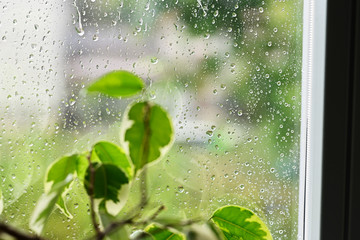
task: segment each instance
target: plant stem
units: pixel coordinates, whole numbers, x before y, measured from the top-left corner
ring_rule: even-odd
[[[148,199],[147,186],[147,169],[146,165],[148,162],[150,147],[150,142],[151,132],[150,123],[151,107],[149,103],[145,101],[144,112],[144,137],[142,145],[142,156],[140,166],[144,167],[143,168],[143,169],[140,176],[140,180],[141,202],[141,210],[146,204]]]
[[[91,161],[91,156],[92,152],[90,152],[88,157],[87,157],[89,164],[90,176],[90,180],[88,190],[90,202],[90,204],[91,218],[94,229],[96,233],[96,236],[100,236],[102,233],[97,222],[96,217],[94,199],[94,192],[95,174],[95,170],[93,165]]]
[[[129,218],[131,219],[128,219],[121,221],[111,223],[105,230],[98,235],[96,236],[96,240],[100,240],[104,239],[104,237],[108,235],[117,229],[123,226],[128,224],[132,224],[133,222],[133,218]]]
[[[25,233],[6,224],[2,223],[0,223],[0,236],[2,233],[6,233],[6,234],[11,236],[18,240],[44,240],[41,237],[28,234]]]
[[[154,214],[148,218],[144,220],[140,221],[134,221],[134,219],[138,216],[136,215],[130,218],[120,221],[111,223],[101,234],[96,237],[96,240],[102,240],[103,238],[119,228],[123,226],[128,224],[137,225],[143,225],[147,224],[156,218],[160,213],[162,211],[165,209],[165,206],[160,206]]]

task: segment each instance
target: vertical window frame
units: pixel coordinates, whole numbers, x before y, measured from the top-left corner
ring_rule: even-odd
[[[325,94],[324,117],[323,150],[322,187],[320,240],[344,239],[349,240],[358,238],[357,227],[358,229],[360,209],[358,205],[360,201],[360,178],[358,173],[360,169],[360,101],[359,97],[360,87],[359,83],[360,79],[359,67],[360,61],[360,2],[355,0],[338,1],[328,0],[327,7],[326,61],[325,70]]]

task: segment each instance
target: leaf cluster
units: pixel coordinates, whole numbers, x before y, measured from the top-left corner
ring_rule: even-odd
[[[102,141],[95,143],[90,150],[59,158],[48,167],[45,179],[45,193],[38,201],[30,221],[30,228],[40,236],[51,213],[57,208],[69,218],[73,218],[66,206],[65,194],[71,189],[71,184],[77,180],[83,185],[90,200],[91,216],[95,234],[94,239],[147,239],[160,240],[171,239],[175,240],[196,239],[202,239],[203,230],[198,230],[197,225],[202,224],[213,239],[237,240],[268,240],[273,239],[266,225],[251,210],[238,206],[225,206],[216,210],[210,219],[192,220],[161,220],[158,216],[166,207],[162,206],[155,208],[154,214],[146,218],[141,215],[141,211],[148,202],[147,181],[146,169],[148,164],[160,159],[173,140],[174,132],[169,114],[160,106],[148,101],[137,101],[129,106],[126,117],[131,123],[124,133],[125,148],[110,142]],[[144,82],[134,74],[124,71],[115,71],[105,75],[88,87],[88,92],[97,92],[113,97],[125,97],[134,96],[144,90]],[[140,178],[141,182],[140,186],[141,198],[140,204],[131,216],[119,216],[120,211],[127,201],[127,195],[136,176]],[[137,230],[132,235],[127,232],[129,226]]]

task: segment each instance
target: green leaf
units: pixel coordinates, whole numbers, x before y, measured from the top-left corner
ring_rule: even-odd
[[[85,171],[88,165],[88,162],[85,156],[77,154],[74,154],[74,155],[62,157],[51,164],[48,168],[45,178],[45,192],[49,192],[53,185],[58,184],[56,183],[61,182],[70,174],[74,175],[76,174],[78,175],[80,179],[84,177]]]
[[[118,146],[114,144],[109,142],[102,141],[100,142],[96,143],[93,148],[93,152],[95,152],[97,156],[102,163],[110,163],[117,166],[118,167],[124,171],[127,175],[129,179],[131,179],[133,175],[133,169],[131,164],[128,158],[123,149]]]
[[[272,240],[272,237],[267,227],[263,221],[254,213],[248,209],[242,207],[236,206],[226,206],[216,210],[211,219],[220,229],[223,233],[226,240]]]
[[[153,236],[146,232],[139,230],[131,234],[131,239],[134,240],[154,240],[155,238]]]
[[[94,198],[107,200],[111,200],[115,203],[120,201],[118,197],[120,189],[121,189],[122,185],[129,183],[128,178],[124,172],[115,165],[107,163],[101,163],[95,162],[92,164],[95,172],[94,177],[94,190],[93,188]],[[90,166],[87,170],[85,177],[85,187],[89,195],[90,177]]]
[[[127,71],[113,71],[99,78],[99,79],[89,86],[87,90],[90,92],[99,92],[107,95],[113,97],[127,97],[132,96],[140,92],[144,87],[144,83],[142,79],[135,75]]]
[[[56,207],[57,205],[61,211],[69,218],[73,218],[72,214],[69,211],[65,203],[64,198],[64,193],[66,193],[66,190],[64,190],[62,194],[61,193],[56,203]]]
[[[77,175],[79,179],[84,180],[85,171],[88,165],[88,161],[84,155],[74,154],[74,155],[62,157],[49,166],[45,178],[45,193],[49,193],[53,187],[58,183],[62,182],[71,174],[72,177]],[[67,217],[72,218],[72,216],[69,212],[65,204],[63,197],[61,196],[58,200],[56,204],[59,208]],[[66,189],[65,187],[61,195],[65,194]]]
[[[53,185],[51,189],[48,193],[43,195],[39,200],[31,217],[30,222],[30,228],[38,234],[41,234],[47,220],[51,213],[61,194],[64,190],[70,183],[73,179],[73,174],[68,174],[63,181],[58,182],[54,184]]]
[[[152,235],[152,237],[156,240],[184,240],[186,239],[184,234],[168,228],[165,228],[157,224],[151,224],[145,228],[145,232],[146,232]]]
[[[156,160],[160,157],[162,148],[170,144],[173,136],[173,130],[170,118],[165,110],[158,105],[153,105],[147,102],[140,102],[131,107],[128,113],[128,119],[133,121],[132,126],[125,132],[125,141],[129,141],[129,150],[131,159],[135,166],[135,170],[137,171],[146,165],[146,164]]]

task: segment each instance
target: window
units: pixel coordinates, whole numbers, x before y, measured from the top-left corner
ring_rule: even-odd
[[[337,213],[352,226],[356,218],[350,213],[356,198],[346,194],[354,192],[356,161],[357,153],[349,142],[356,143],[358,136],[345,128],[349,125],[356,129],[357,111],[356,92],[350,94],[350,89],[358,87],[356,82],[358,57],[358,45],[355,39],[358,23],[352,23],[351,30],[340,27],[351,47],[344,47],[344,56],[337,51],[332,55],[329,48],[336,46],[338,37],[325,41],[335,34],[331,26],[348,26],[346,21],[355,22],[359,4],[351,1],[338,8],[342,11],[338,25],[333,21],[334,7],[332,1],[286,0],[196,0],[179,1],[141,0],[122,1],[112,0],[66,0],[62,1],[27,2],[11,1],[1,3],[0,26],[0,125],[0,165],[1,187],[5,207],[0,219],[13,225],[26,229],[37,200],[44,191],[43,180],[47,167],[55,160],[65,154],[89,150],[98,140],[107,140],[127,147],[123,138],[127,107],[134,99],[116,99],[86,92],[86,86],[104,74],[114,70],[127,70],[143,78],[147,86],[140,98],[150,100],[162,106],[170,113],[175,133],[173,145],[165,155],[148,169],[151,204],[163,204],[167,207],[162,216],[188,218],[209,217],[216,208],[226,205],[240,205],[250,209],[260,216],[268,226],[274,239],[317,239],[320,235],[328,237],[319,226],[332,226],[324,196],[329,196],[329,180],[336,171],[328,160],[337,148],[329,129],[336,128],[337,117],[332,115],[329,104],[343,85],[345,109],[338,107],[339,115],[347,117],[341,120],[338,138],[348,142],[340,149],[347,160],[339,167],[343,172],[339,182],[333,183],[342,194],[337,202],[347,210]],[[45,227],[44,237],[52,239],[80,239],[89,237],[92,231],[89,214],[89,203],[82,185],[75,181],[65,199],[73,218],[66,217],[61,211],[54,210]],[[323,82],[325,69],[326,80],[346,71],[350,83],[335,87]],[[138,194],[132,190],[123,211],[130,209]],[[336,75],[335,55],[344,60]],[[351,12],[351,20],[345,20],[347,10]],[[322,176],[322,153],[324,148],[324,171]]]

